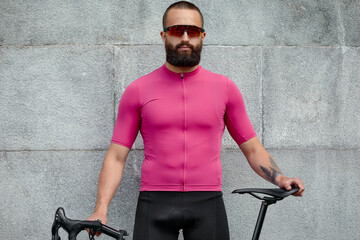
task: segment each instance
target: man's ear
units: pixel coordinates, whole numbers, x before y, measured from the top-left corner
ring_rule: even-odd
[[[162,31],[161,30],[160,34],[163,41],[165,43],[166,36],[166,32]]]
[[[206,32],[205,32],[203,33],[202,34],[202,39],[203,41],[206,35]]]

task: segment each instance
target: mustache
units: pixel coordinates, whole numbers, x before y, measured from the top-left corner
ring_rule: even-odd
[[[176,46],[175,48],[176,50],[184,46],[188,47],[192,50],[194,50],[194,46],[188,43],[181,43],[177,45]]]

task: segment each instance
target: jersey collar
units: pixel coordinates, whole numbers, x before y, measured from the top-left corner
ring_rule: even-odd
[[[194,75],[198,73],[202,67],[199,65],[195,70],[191,72],[181,73],[176,73],[168,69],[165,64],[161,67],[167,74],[169,74],[173,76],[179,77],[183,76],[186,77]]]

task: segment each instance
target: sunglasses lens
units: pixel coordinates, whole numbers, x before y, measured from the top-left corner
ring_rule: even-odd
[[[169,34],[174,36],[181,37],[185,29],[185,28],[186,27],[182,26],[178,25],[180,26],[174,26],[169,28]]]
[[[201,31],[202,30],[198,28],[193,26],[189,26],[188,28],[187,26],[187,30],[189,37],[198,37],[200,35]]]
[[[187,26],[181,25],[177,25],[175,26],[169,27],[169,34],[173,36],[180,37],[182,36],[185,30],[186,30],[190,38],[191,37],[196,37],[200,36],[201,32],[201,29],[195,26]]]

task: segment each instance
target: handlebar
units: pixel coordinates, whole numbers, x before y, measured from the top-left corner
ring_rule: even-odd
[[[73,220],[66,217],[64,209],[60,207],[57,209],[52,227],[52,240],[61,240],[61,239],[58,233],[59,228],[63,228],[69,235],[69,240],[76,240],[77,235],[83,230],[87,228],[91,231],[104,233],[106,235],[118,240],[126,240],[122,237],[129,236],[125,230],[117,230],[103,224],[98,220],[94,221],[82,220]]]

